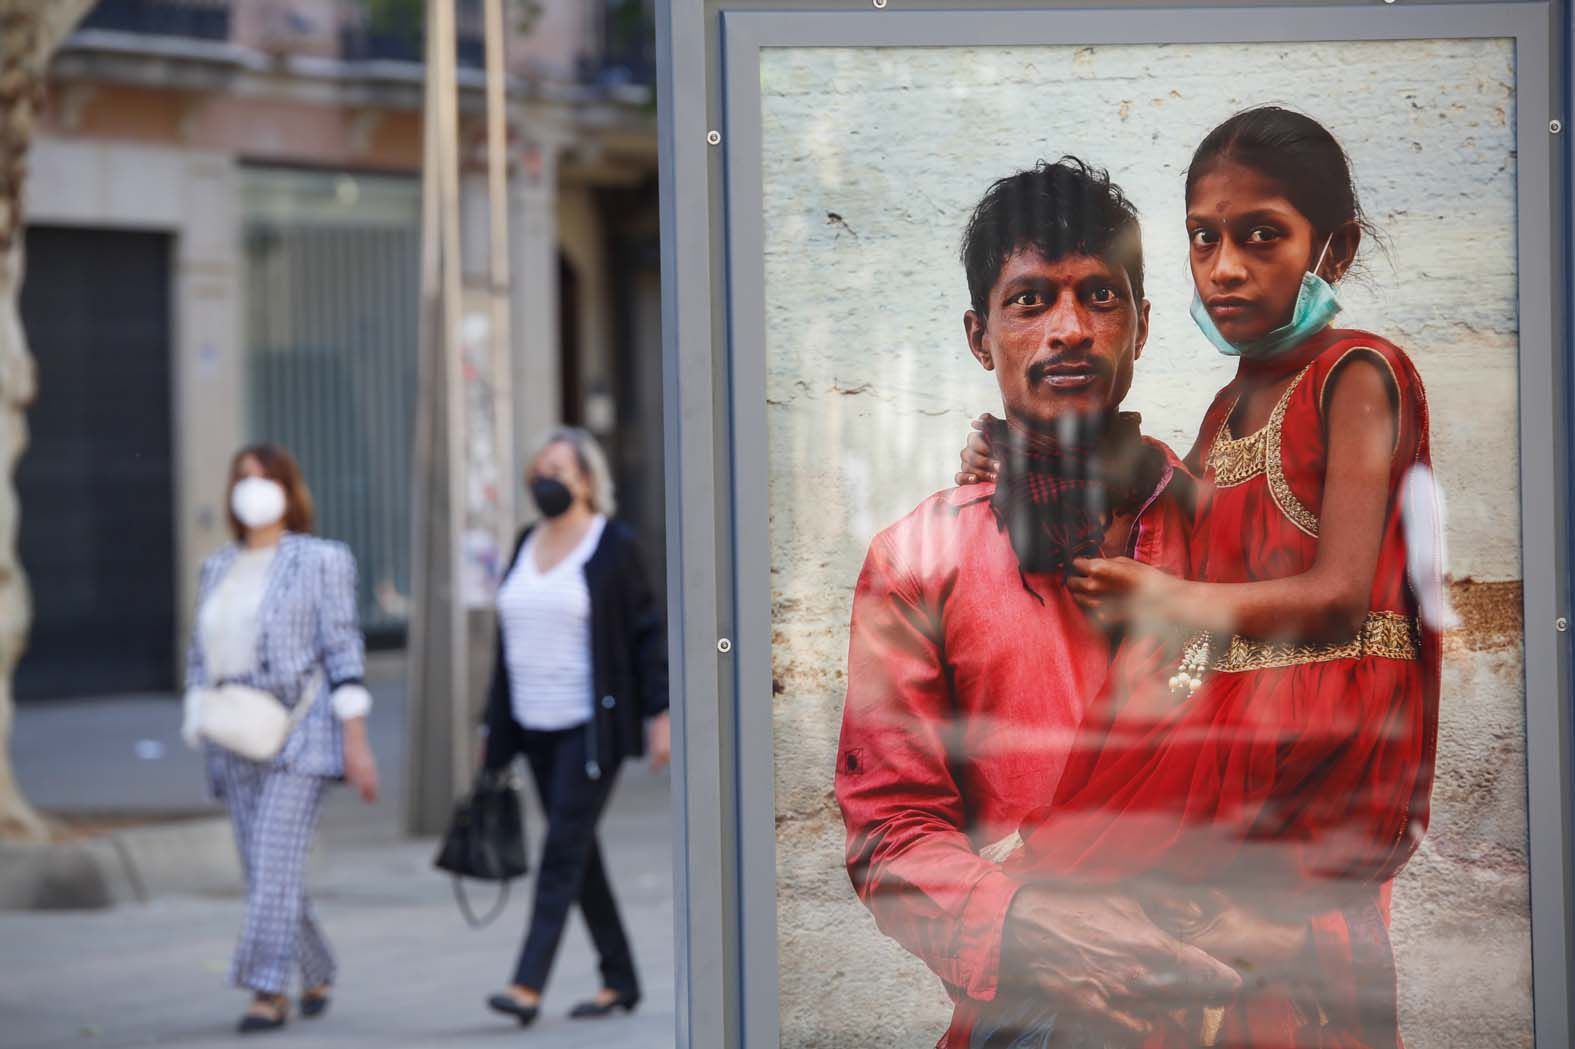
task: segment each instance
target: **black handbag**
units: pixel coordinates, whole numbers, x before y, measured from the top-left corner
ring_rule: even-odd
[[[434,861],[434,866],[451,873],[456,900],[465,919],[474,928],[483,927],[495,919],[506,906],[510,881],[528,873],[523,814],[516,781],[504,770],[492,772],[482,769],[469,796],[456,803],[450,825]],[[500,882],[499,899],[487,915],[478,920],[470,906],[463,882],[466,878]]]

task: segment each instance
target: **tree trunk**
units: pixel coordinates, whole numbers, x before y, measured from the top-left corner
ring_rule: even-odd
[[[19,314],[19,294],[23,277],[22,196],[27,157],[49,56],[90,6],[93,0],[0,0],[0,837],[39,839],[47,834],[45,824],[22,795],[10,767],[10,739],[14,707],[12,689],[14,670],[25,648],[31,610],[27,579],[16,554],[20,508],[13,480],[15,466],[27,443],[26,411],[35,393],[35,373]]]

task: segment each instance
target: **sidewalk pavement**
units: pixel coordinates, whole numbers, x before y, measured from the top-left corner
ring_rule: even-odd
[[[531,879],[515,883],[504,915],[484,931],[471,931],[459,915],[447,880],[430,867],[435,841],[406,839],[400,832],[404,712],[403,686],[394,669],[371,685],[376,699],[370,727],[382,774],[383,799],[368,807],[343,788],[330,793],[311,866],[312,897],[342,967],[329,1014],[259,1037],[280,1048],[526,1044],[561,1048],[664,1049],[674,1044],[670,806],[667,775],[626,764],[601,828],[604,853],[641,968],[645,1000],[632,1016],[573,1022],[563,1018],[569,1006],[598,987],[594,953],[579,921],[571,922],[540,1019],[526,1031],[483,1010],[484,997],[508,982],[528,913]],[[172,892],[102,910],[0,912],[0,1049],[133,1046],[234,1046],[233,1026],[246,997],[225,984],[226,967],[243,918],[237,867],[202,891]],[[200,761],[178,741],[178,701],[166,695],[21,705],[17,713],[13,749],[19,780],[32,801],[49,814],[223,815],[204,798]],[[194,836],[175,849],[217,849],[218,825],[187,820]],[[540,846],[543,821],[530,796],[526,829],[534,850]],[[476,907],[489,906],[491,887],[472,884]],[[182,852],[162,859],[176,866],[196,853]]]

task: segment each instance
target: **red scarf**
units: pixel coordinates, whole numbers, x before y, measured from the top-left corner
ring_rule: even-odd
[[[996,421],[984,431],[1001,464],[996,490],[990,501],[1000,528],[1008,532],[1022,572],[1070,572],[1073,559],[1101,557],[1103,539],[1114,514],[1132,511],[1158,480],[1149,447],[1141,439],[1139,414],[1119,413],[1104,420],[1075,422],[1063,440],[1008,422]]]

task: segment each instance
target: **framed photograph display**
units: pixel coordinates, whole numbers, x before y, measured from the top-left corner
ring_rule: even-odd
[[[680,1046],[995,1049],[1569,1046],[1571,927],[1568,455],[1568,12],[1562,3],[1113,4],[667,0],[659,20],[670,568],[678,854]]]

